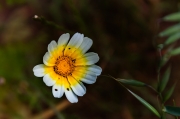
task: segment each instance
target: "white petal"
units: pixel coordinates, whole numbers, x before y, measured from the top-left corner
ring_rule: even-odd
[[[73,92],[71,88],[69,90],[63,89],[65,90],[65,94],[68,100],[72,103],[77,103],[78,102],[78,98],[77,97]]]
[[[83,84],[80,84],[80,83],[76,81],[77,80],[72,77],[72,76],[68,76],[68,78],[67,76],[69,83],[70,81],[71,87],[76,95],[81,96],[83,96],[86,92],[86,90],[83,86]]]
[[[84,37],[83,41],[79,48],[82,49],[83,54],[89,50],[93,43],[93,42],[90,38],[86,37]]]
[[[88,37],[84,37],[83,40],[82,44],[79,46],[78,50],[77,50],[71,55],[72,57],[77,59],[81,57],[83,54],[84,56],[84,53],[88,51],[92,45],[93,41],[89,38]]]
[[[56,41],[53,40],[53,42],[52,40],[48,46],[48,52],[52,54],[53,55],[57,54],[56,53],[54,50],[57,48],[57,44]]]
[[[83,40],[84,35],[79,33],[75,33],[70,40],[65,49],[64,54],[65,55],[69,56],[77,49],[78,49],[81,44]]]
[[[65,93],[65,94],[67,98],[71,103],[75,103],[78,102],[78,98],[77,97],[72,90],[68,81],[66,78],[62,78],[63,80],[63,86]]]
[[[88,84],[92,84],[96,82],[97,76],[96,75],[92,75],[86,74],[86,75],[81,81]]]
[[[99,61],[99,57],[97,53],[92,52],[88,52],[90,53],[87,53],[83,56],[81,58],[77,59],[75,64],[76,66],[81,65],[91,65],[97,63]]]
[[[48,52],[47,51],[43,57],[43,63],[48,66],[54,66],[55,64],[56,59]]]
[[[63,85],[58,84],[54,84],[56,85],[53,85],[52,92],[54,97],[59,98],[63,96],[64,92],[64,90]]]
[[[50,74],[46,74],[43,78],[44,83],[48,86],[53,86],[55,84],[56,80],[57,79],[52,79],[50,76]]]
[[[86,92],[86,90],[84,90],[84,88],[79,84],[75,85],[77,86],[71,86],[75,94],[79,96],[83,96]]]
[[[87,73],[76,70],[72,73],[72,75],[76,80],[80,82],[81,81],[85,83],[90,84],[95,83],[95,82],[97,78],[96,74],[92,72],[90,73],[91,72],[87,72]]]
[[[79,83],[85,91],[86,93],[86,88],[82,82],[80,81]]]
[[[38,64],[40,65],[36,65],[33,69],[34,75],[37,77],[43,77],[45,74],[45,65],[43,64]]]
[[[70,34],[68,33],[65,34],[62,34],[58,40],[58,46],[62,46],[65,45],[65,47],[70,37]]]
[[[69,33],[65,33],[67,34],[62,34],[59,39],[58,41],[58,45],[57,50],[58,50],[57,55],[59,56],[63,56],[65,48],[68,42],[70,37]]]
[[[93,72],[98,76],[101,74],[102,70],[102,68],[96,65],[92,65],[90,66],[89,66],[88,70]]]
[[[100,67],[96,65],[91,65],[87,66],[79,66],[75,67],[75,71],[77,71],[83,73],[87,73],[87,74],[99,76],[100,75],[102,71],[101,67]]]

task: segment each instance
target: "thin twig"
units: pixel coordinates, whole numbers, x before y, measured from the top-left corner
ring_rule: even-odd
[[[52,116],[54,115],[54,110],[53,109],[49,109],[45,111],[37,115],[36,115],[30,119],[47,119]],[[72,104],[66,99],[64,99],[64,100],[55,106],[55,110],[61,111],[65,109],[66,108]]]
[[[51,21],[49,21],[42,16],[34,15],[33,19],[36,21],[38,21],[46,25],[54,28],[57,29],[61,30],[65,32],[72,33],[72,31],[70,31],[61,26],[60,26],[55,23]]]

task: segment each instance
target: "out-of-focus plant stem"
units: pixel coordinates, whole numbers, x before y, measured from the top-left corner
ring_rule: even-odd
[[[147,87],[151,89],[158,94],[158,92],[155,88],[150,85],[146,84],[148,85],[144,85]]]
[[[160,103],[161,107],[160,111],[161,109],[161,117],[162,119],[166,119],[165,114],[162,110],[164,108],[163,99],[161,92],[158,92],[158,94],[160,101],[161,105]],[[159,65],[159,66],[157,70],[157,74],[158,86],[160,82],[160,77],[161,65]],[[161,64],[162,60],[162,56],[161,49],[163,48],[158,48],[158,51],[160,59],[160,63],[158,63]]]
[[[34,15],[33,19],[36,21],[38,21],[46,25],[54,28],[60,30],[65,31],[63,32],[73,33],[73,32],[68,30],[63,27],[58,25],[55,23],[51,21],[49,21],[42,16]]]
[[[37,115],[36,115],[30,119],[46,119],[52,116],[53,114],[54,116],[54,110],[50,109],[49,109],[45,111]],[[66,100],[64,100],[57,105],[55,106],[55,110],[60,111],[61,111],[66,108],[71,104],[68,100],[64,99]]]

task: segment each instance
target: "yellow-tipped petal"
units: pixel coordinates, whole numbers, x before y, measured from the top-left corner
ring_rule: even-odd
[[[76,66],[83,65],[91,65],[97,63],[99,61],[99,57],[97,53],[92,52],[88,52],[90,53],[87,53],[80,58],[78,60],[77,58],[75,64]]]
[[[43,58],[43,61],[45,65],[50,66],[54,66],[56,61],[56,60],[53,55],[52,55],[48,52],[46,52]]]
[[[67,77],[72,89],[76,95],[81,96],[82,96],[86,93],[86,89],[82,86],[84,84],[81,84],[74,78],[71,76],[69,76]]]
[[[63,81],[64,86],[65,94],[68,100],[72,103],[77,103],[78,102],[78,98],[77,97],[72,90],[69,83],[67,79],[65,78]]]
[[[75,59],[77,59],[81,57],[83,54],[84,56],[84,52],[85,53],[89,50],[92,45],[92,43],[93,43],[91,39],[87,37],[84,37],[83,40],[82,44],[81,44],[77,50],[73,53],[72,53],[71,57]]]
[[[73,52],[74,52],[78,49],[81,44],[83,40],[84,35],[79,33],[77,33],[73,35],[66,47],[64,51],[64,55],[67,56],[71,56]]]

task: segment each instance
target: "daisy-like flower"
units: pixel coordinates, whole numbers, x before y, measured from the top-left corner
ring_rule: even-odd
[[[101,74],[102,70],[99,66],[95,65],[93,65],[99,61],[99,57],[97,53],[91,52],[86,53],[92,45],[92,41],[89,37],[84,37],[84,35],[79,33],[75,33],[69,41],[70,36],[68,32],[65,34],[61,35],[58,41],[59,42],[54,41],[53,39],[48,46],[48,52],[46,52],[43,58],[43,64],[36,65],[33,69],[34,75],[38,77],[43,77],[43,79],[44,83],[48,86],[52,86],[52,91],[54,98],[58,98],[62,97],[64,93],[69,101],[73,103],[79,102],[77,96],[83,96],[86,92],[86,88],[83,84],[82,82],[89,84],[95,83],[97,77]]]

